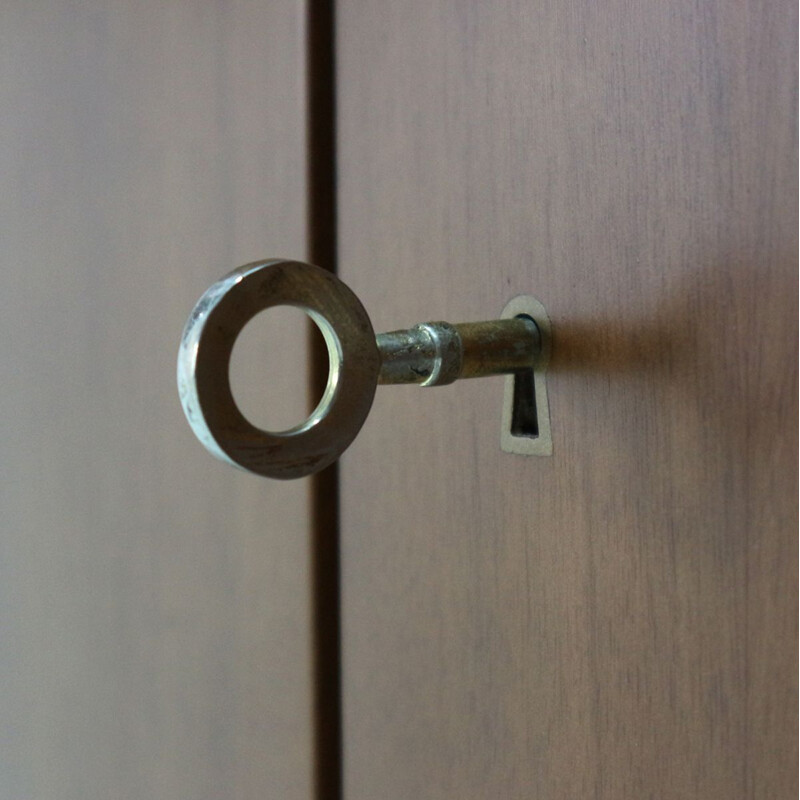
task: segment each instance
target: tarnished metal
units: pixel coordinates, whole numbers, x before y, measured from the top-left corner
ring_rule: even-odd
[[[381,357],[381,366],[378,380],[379,384],[418,384],[425,383],[433,373],[436,356],[436,345],[426,329],[419,327],[379,334],[376,338],[378,350]]]
[[[178,360],[178,388],[184,412],[196,436],[214,456],[226,462],[264,476],[286,479],[300,477],[319,471],[339,457],[359,431],[369,411],[377,384],[445,385],[459,379],[532,371],[544,344],[534,316],[504,314],[505,319],[471,323],[426,322],[409,329],[375,335],[367,313],[352,291],[334,275],[310,264],[276,259],[244,265],[213,285],[198,302],[184,329]],[[245,324],[260,311],[282,304],[302,308],[319,326],[327,343],[330,362],[329,380],[321,402],[306,421],[290,430],[275,432],[261,431],[245,419],[233,400],[228,373],[233,344]]]
[[[541,343],[538,328],[532,320],[524,318],[453,324],[443,322],[422,323],[410,329],[378,334],[377,343],[382,362],[378,382],[383,385],[390,384],[415,383],[425,386],[437,386],[449,384],[459,379],[483,377],[511,373],[530,367],[540,351]]]
[[[208,289],[196,305],[184,329],[178,359],[177,377],[180,399],[191,429],[212,455],[235,466],[270,478],[291,479],[317,472],[337,459],[358,433],[370,409],[377,384],[380,360],[371,323],[359,300],[346,285],[329,272],[309,264],[278,259],[248,264],[230,273]],[[233,399],[229,378],[229,364],[234,342],[246,323],[261,311],[282,304],[301,308],[317,323],[327,343],[330,362],[329,380],[321,402],[305,422],[289,430],[273,433],[256,428],[241,414]]]

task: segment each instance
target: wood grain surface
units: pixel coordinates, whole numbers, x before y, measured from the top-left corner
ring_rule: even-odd
[[[181,413],[174,377],[179,334],[194,302],[212,281],[239,264],[271,255],[302,257],[306,251],[305,6],[292,0],[265,3],[55,2],[9,2],[0,10],[0,231],[3,289],[0,293],[0,452],[0,798],[11,800],[142,798],[309,798],[313,783],[308,484],[265,482],[214,461],[194,439]],[[277,415],[302,403],[307,373],[298,368],[274,400]],[[268,364],[251,361],[240,376],[243,391],[268,389]],[[265,326],[300,366],[306,358],[301,335]]]
[[[345,794],[346,798],[787,798],[796,796],[797,256],[795,9],[790,2],[592,2],[558,3],[342,0],[338,5],[340,275],[358,293],[379,331],[437,318],[455,322],[492,317],[517,293],[535,294],[548,309],[555,335],[549,381],[554,456],[519,458],[499,449],[502,380],[469,381],[444,388],[382,387],[362,433],[341,460]]]

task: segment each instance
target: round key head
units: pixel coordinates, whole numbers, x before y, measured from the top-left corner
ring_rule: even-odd
[[[285,479],[297,478],[319,471],[337,459],[357,435],[371,407],[378,379],[380,358],[372,325],[364,308],[353,292],[333,274],[313,265],[276,258],[239,267],[209,288],[197,303],[186,324],[179,349],[177,374],[179,393],[185,416],[197,437],[215,458],[266,477]],[[259,312],[282,304],[302,308],[320,328],[327,345],[330,362],[328,383],[319,405],[303,423],[286,431],[270,432],[255,427],[242,414],[234,401],[229,378],[230,360],[236,338],[247,323]]]

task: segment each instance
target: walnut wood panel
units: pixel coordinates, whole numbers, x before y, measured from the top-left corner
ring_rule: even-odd
[[[383,387],[360,437],[342,459],[344,784],[346,798],[788,798],[796,794],[796,308],[795,11],[790,2],[610,2],[541,3],[422,0],[396,4],[342,0],[338,16],[340,274],[360,296],[380,331],[428,319],[467,320],[496,316],[514,293],[534,293],[549,311],[555,337],[549,383],[554,456],[519,458],[499,451],[502,379],[468,382],[441,389]]]
[[[1,518],[0,601],[0,798],[308,798],[313,783],[309,576],[309,497],[306,483],[267,483],[213,461],[193,438],[180,410],[174,376],[180,331],[192,305],[210,283],[233,267],[270,253],[303,256],[306,239],[304,7],[294,0],[264,3],[6,2],[0,17],[0,173],[3,177],[0,218],[3,268],[0,377]],[[271,331],[298,365],[305,357],[298,332]],[[287,405],[302,397],[306,374],[297,369],[294,381],[278,393]],[[264,391],[266,370],[240,375],[244,391]]]

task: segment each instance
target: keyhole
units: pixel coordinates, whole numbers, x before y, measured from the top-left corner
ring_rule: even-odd
[[[514,379],[513,400],[511,430],[512,435],[534,438],[538,437],[539,431],[537,408],[534,381],[534,373],[531,368],[515,374]]]
[[[509,301],[503,312],[503,318],[515,317],[532,321],[539,331],[541,348],[533,368],[522,370],[506,377],[501,434],[501,447],[504,451],[529,456],[551,456],[553,451],[550,415],[546,384],[546,372],[551,350],[551,328],[548,316],[542,304],[534,296],[520,295]]]
[[[312,395],[312,384],[309,366],[312,341],[317,338],[321,344],[323,336],[318,326],[303,309],[292,306],[277,306],[258,313],[243,329],[234,344],[230,365],[230,381],[233,397],[240,411],[251,424],[265,431],[280,432],[290,429],[304,422],[318,405],[323,395]]]
[[[511,430],[512,436],[535,438],[539,436],[539,428],[535,382],[533,369],[526,369],[515,374],[514,379]],[[534,321],[529,315],[519,314],[516,318]]]

